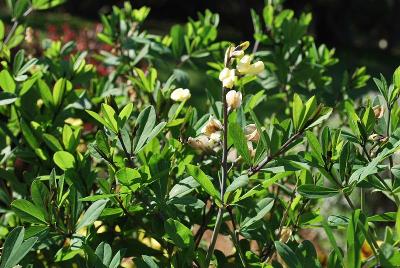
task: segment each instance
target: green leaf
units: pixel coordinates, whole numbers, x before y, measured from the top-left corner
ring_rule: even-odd
[[[0,20],[0,40],[1,42],[4,38],[5,32],[5,26],[3,22],[3,21]]]
[[[322,225],[329,240],[329,241],[333,248],[336,254],[336,257],[339,258],[340,262],[341,262],[343,266],[344,264],[342,252],[338,246],[334,235],[331,228],[326,221],[327,220],[323,220],[322,223]]]
[[[17,19],[21,17],[22,17],[29,7],[29,0],[17,0],[13,8],[13,18]]]
[[[96,120],[104,126],[110,129],[110,130],[114,130],[113,129],[112,125],[111,125],[103,119],[100,115],[95,112],[88,110],[85,111],[90,115]]]
[[[53,157],[53,160],[57,166],[63,170],[65,170],[73,168],[75,164],[75,160],[73,155],[71,153],[64,151],[59,151],[55,153]]]
[[[307,139],[310,146],[311,147],[313,156],[317,159],[319,164],[321,165],[325,164],[324,163],[323,157],[322,159],[323,153],[322,148],[317,138],[313,132],[307,131],[306,134]]]
[[[257,206],[261,208],[255,216],[244,222],[240,228],[242,230],[248,229],[254,224],[258,221],[262,219],[272,208],[274,203],[274,199],[272,198],[264,198],[258,202]]]
[[[34,149],[39,148],[39,144],[35,136],[34,135],[32,130],[30,126],[22,119],[20,123],[21,130],[24,136],[24,137],[32,149]]]
[[[314,122],[310,124],[310,125],[306,127],[306,129],[310,129],[320,124],[325,120],[329,118],[333,110],[332,108],[328,107],[322,107],[320,111],[316,120],[312,121]]]
[[[110,105],[103,103],[101,107],[101,109],[103,113],[103,117],[105,121],[106,123],[107,121],[107,126],[110,126],[110,131],[111,129],[114,133],[118,133],[118,124],[116,115],[114,110]]]
[[[191,176],[188,177],[180,181],[173,186],[169,193],[169,199],[182,197],[188,194],[197,188],[200,184]]]
[[[179,57],[182,55],[184,47],[184,30],[182,26],[178,25],[175,25],[171,28],[170,33],[172,40],[171,47],[172,45],[172,52],[174,56],[175,57]]]
[[[313,199],[324,198],[332,197],[338,194],[339,194],[340,190],[331,188],[315,185],[310,184],[306,184],[298,187],[297,190],[299,194],[307,198]]]
[[[248,145],[246,137],[242,129],[239,124],[235,123],[231,123],[229,126],[229,133],[233,141],[234,145],[238,152],[243,158],[247,164],[251,164],[252,163],[252,159],[248,148]]]
[[[274,8],[273,6],[269,4],[270,5],[266,5],[263,10],[263,16],[264,22],[266,26],[267,27],[271,28],[273,23],[274,15]]]
[[[8,70],[5,69],[0,72],[0,86],[5,92],[14,93],[15,93],[16,85],[13,79]]]
[[[304,112],[305,112],[303,103],[300,97],[297,93],[295,93],[293,99],[293,122],[295,130],[299,130],[300,129],[302,120],[304,116]]]
[[[393,75],[393,82],[396,88],[400,88],[400,66],[398,67],[397,67]]]
[[[62,151],[63,149],[62,145],[60,143],[57,138],[50,134],[45,133],[45,134],[42,135],[44,141],[47,145],[51,149],[56,152],[58,151]]]
[[[7,92],[0,92],[0,106],[7,105],[13,103],[17,100],[17,96],[15,94]]]
[[[44,214],[43,210],[27,200],[21,199],[17,199],[19,200],[14,200],[11,205],[11,206],[17,215],[23,220],[32,223],[42,224],[46,224],[45,214]]]
[[[121,128],[123,127],[130,116],[132,112],[133,108],[133,104],[131,103],[130,103],[126,105],[119,114],[119,116],[118,116],[120,120],[119,128]]]
[[[112,259],[109,265],[109,268],[118,268],[120,265],[122,257],[121,251],[119,249]]]
[[[213,184],[208,177],[199,167],[190,164],[186,166],[186,169],[191,176],[196,180],[207,193],[215,199],[221,201],[220,198],[219,193],[215,188]]]
[[[55,153],[53,157],[53,160],[56,165],[63,170],[66,170],[74,167],[75,163],[75,159],[73,155],[68,152],[64,151],[59,151]]]
[[[101,263],[108,267],[111,260],[112,255],[112,251],[111,247],[108,243],[104,242],[101,242],[98,246],[95,251],[96,256],[100,259]]]
[[[65,2],[67,0],[33,0],[32,3],[33,8],[36,10],[43,10],[51,8],[59,5]]]
[[[99,130],[96,134],[96,145],[99,150],[106,156],[108,156],[110,153],[110,145],[109,145],[107,137],[103,130]]]
[[[303,116],[299,125],[299,127],[300,129],[304,127],[308,121],[309,120],[311,119],[312,115],[314,115],[317,109],[317,105],[316,98],[315,96],[312,96],[305,104],[303,115]]]
[[[40,79],[39,79],[37,84],[38,84],[39,89],[40,93],[40,96],[43,101],[44,105],[49,108],[52,107],[53,107],[54,103],[53,97],[50,89],[44,80]]]
[[[62,102],[65,96],[65,92],[67,92],[71,90],[72,89],[72,85],[71,82],[70,82],[64,78],[61,78],[56,81],[56,82],[53,89],[53,102],[55,106],[59,106]]]
[[[363,126],[364,126],[366,131],[368,135],[373,131],[375,123],[375,117],[373,109],[371,107],[367,107],[363,115],[362,120]]]
[[[38,239],[37,237],[32,237],[24,241],[23,240],[25,231],[24,227],[16,227],[9,233],[4,243],[2,252],[0,268],[11,268],[18,264],[29,252],[34,246]]]
[[[119,170],[118,170],[115,175],[119,182],[124,185],[129,186],[135,183],[136,182],[135,179],[141,178],[141,174],[136,170],[131,168],[123,168]]]
[[[136,153],[140,152],[148,142],[150,142],[153,138],[157,136],[161,130],[165,127],[166,123],[164,122],[160,123],[155,127],[156,117],[155,111],[153,106],[147,106],[139,115],[136,124],[138,128],[134,142],[135,146],[133,151]]]
[[[396,214],[396,220],[395,224],[396,232],[397,235],[400,236],[400,208],[399,208]]]
[[[292,250],[291,248],[284,244],[279,241],[276,241],[274,242],[276,250],[281,257],[287,265],[288,267],[293,268],[302,268],[302,266],[300,262],[295,254]]]
[[[234,179],[232,183],[226,188],[226,193],[235,191],[236,189],[241,188],[248,185],[249,181],[249,179],[247,175],[242,175]]]
[[[12,267],[12,261],[10,261],[15,253],[16,249],[18,249],[21,245],[23,241],[24,235],[25,230],[24,227],[16,227],[9,233],[4,244],[4,245],[1,257],[1,263],[0,268],[7,268]]]
[[[101,194],[89,196],[82,198],[79,199],[80,201],[85,202],[92,202],[102,199],[104,199],[117,196],[120,194],[116,193],[113,193],[115,194]]]
[[[108,201],[109,200],[98,200],[91,205],[84,214],[80,220],[77,224],[74,230],[78,230],[86,226],[90,225],[97,220],[101,213],[104,209]]]
[[[360,229],[365,227],[364,231],[366,232],[367,224],[361,224],[365,219],[361,213],[362,212],[358,209],[353,213],[348,225],[347,234],[347,263],[346,267],[361,268],[361,249],[363,244],[365,240],[364,232]]]
[[[34,204],[39,208],[46,214],[46,209],[48,205],[49,199],[49,191],[45,185],[45,184],[40,181],[40,180],[36,180],[32,183],[31,188],[31,197]]]
[[[164,224],[165,232],[175,245],[182,249],[185,248],[192,248],[194,245],[194,241],[192,233],[192,231],[180,222],[173,219],[168,219]]]

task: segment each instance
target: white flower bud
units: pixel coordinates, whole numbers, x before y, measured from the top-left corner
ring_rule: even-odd
[[[211,137],[211,135],[222,130],[223,128],[223,127],[220,121],[212,116],[211,115],[208,121],[203,127],[201,131],[201,133],[207,135],[205,136]],[[214,138],[216,137],[214,136],[213,136]]]
[[[223,84],[223,87],[231,89],[231,87],[232,89],[237,78],[235,74],[235,70],[233,69],[225,68],[220,72],[219,79]]]
[[[189,89],[177,88],[171,94],[171,99],[178,102],[182,102],[187,100],[191,97],[191,93],[190,93]]]
[[[231,110],[236,109],[239,107],[240,107],[242,100],[242,93],[238,91],[232,90],[230,90],[226,95],[226,101],[229,109]]]
[[[256,142],[260,139],[260,135],[255,124],[250,124],[246,126],[244,130],[246,137],[248,141]]]

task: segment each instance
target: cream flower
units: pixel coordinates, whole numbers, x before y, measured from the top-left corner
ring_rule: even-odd
[[[223,87],[231,89],[231,87],[232,89],[237,78],[235,74],[235,70],[233,69],[225,68],[220,72],[219,79],[223,84]]]
[[[261,61],[260,61],[255,62],[257,63],[251,64],[252,59],[250,55],[246,55],[242,57],[237,64],[237,69],[239,73],[244,75],[247,74],[256,75],[260,73],[264,70],[264,63]]]
[[[379,119],[383,117],[385,109],[383,106],[379,105],[378,105],[374,107],[373,106],[373,111],[376,119]]]
[[[242,100],[242,93],[234,90],[230,90],[226,95],[226,101],[229,109],[231,110],[239,108],[241,104]]]
[[[250,74],[257,75],[264,71],[265,67],[263,62],[262,61],[259,61],[255,62],[255,63],[251,65],[251,69],[249,73]]]
[[[210,140],[217,142],[219,142],[221,139],[221,131],[219,131],[212,133],[210,136]]]
[[[83,125],[83,121],[81,119],[77,118],[74,118],[70,117],[66,119],[65,118],[64,122],[73,126],[81,126]]]
[[[211,115],[208,121],[203,127],[201,130],[201,133],[207,135],[205,136],[211,137],[212,134],[219,132],[223,129],[223,127],[220,121],[212,116]],[[212,137],[215,138],[215,136]]]
[[[246,137],[248,141],[256,142],[260,139],[260,135],[255,124],[250,124],[246,126],[244,130]]]
[[[191,97],[191,93],[190,93],[189,89],[177,88],[171,94],[171,99],[178,102],[182,102],[187,100]]]
[[[248,149],[252,158],[256,157],[255,156],[256,151],[253,147],[253,146],[252,142],[248,141],[247,143]]]
[[[214,141],[210,140],[206,135],[201,135],[195,138],[189,137],[188,139],[188,143],[192,148],[204,151],[211,151],[215,144]]]
[[[227,157],[227,162],[232,163],[234,163],[238,161],[239,159],[237,150],[235,148],[231,148],[228,152]]]
[[[242,50],[236,50],[232,52],[231,55],[232,57],[236,57],[239,58],[243,56],[244,55],[244,51]]]

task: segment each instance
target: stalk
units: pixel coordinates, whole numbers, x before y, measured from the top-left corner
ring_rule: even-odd
[[[226,99],[226,90],[223,86],[221,92],[223,104],[223,139],[222,164],[222,175],[220,191],[220,198],[222,203],[224,203],[225,188],[228,170],[227,161],[227,156],[228,150],[227,146],[228,126],[228,109]],[[215,248],[216,241],[219,233],[225,208],[224,204],[219,208],[216,223],[214,228],[212,237],[211,241],[206,257],[206,267],[208,267]]]

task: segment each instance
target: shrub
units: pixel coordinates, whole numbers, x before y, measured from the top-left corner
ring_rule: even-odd
[[[331,67],[338,62],[333,49],[317,44],[308,32],[312,14],[296,15],[276,1],[265,6],[261,15],[251,10],[254,26],[254,43],[244,42],[235,45],[218,39],[219,16],[207,10],[183,25],[174,25],[167,36],[155,35],[141,29],[150,10],[146,7],[134,10],[128,2],[101,17],[102,29],[97,36],[100,50],[80,51],[73,42],[43,40],[41,50],[32,51],[32,30],[25,28],[24,19],[29,13],[59,5],[63,1],[9,1],[13,25],[8,29],[0,22],[1,57],[0,86],[0,143],[1,147],[0,194],[2,212],[0,237],[4,240],[0,268],[22,266],[33,267],[166,267],[323,267],[396,267],[400,265],[398,245],[399,223],[399,167],[394,156],[400,145],[399,110],[400,71],[396,70],[390,83],[383,76],[373,79],[380,94],[353,99],[353,92],[365,87],[369,78],[364,67],[334,77]],[[379,214],[368,205],[377,195],[389,204],[384,212]],[[305,232],[309,229],[327,239],[313,239]],[[336,209],[321,209],[320,205],[330,201]],[[216,246],[218,241],[232,241],[225,249]]]

